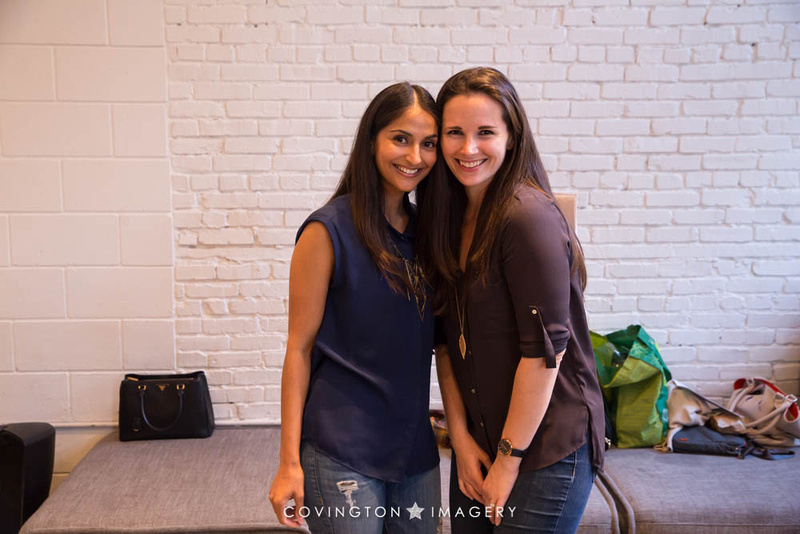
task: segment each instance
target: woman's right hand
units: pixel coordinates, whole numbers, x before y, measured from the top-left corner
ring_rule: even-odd
[[[481,502],[485,504],[481,489],[484,481],[484,476],[480,466],[486,467],[487,473],[492,464],[490,456],[479,446],[471,436],[466,435],[457,442],[453,441],[453,447],[456,457],[459,488],[463,494],[473,500]]]
[[[269,494],[269,498],[279,522],[283,525],[291,527],[299,527],[303,525],[303,520],[299,513],[304,504],[304,475],[301,465],[281,465],[272,483]],[[294,505],[289,504],[289,500],[294,500]]]
[[[281,438],[279,468],[270,488],[269,497],[275,513],[281,524],[290,527],[298,527],[305,524],[300,514],[304,503],[304,475],[300,460],[303,412],[308,395],[311,369],[311,355],[315,340],[323,320],[329,282],[333,274],[335,260],[331,236],[322,222],[313,221],[306,226],[298,240],[293,253],[290,268],[288,337],[281,381]]]

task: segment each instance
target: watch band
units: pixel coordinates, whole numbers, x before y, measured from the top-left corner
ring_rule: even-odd
[[[523,457],[527,449],[523,450],[514,448],[512,442],[507,438],[501,438],[498,444],[498,453],[504,456],[509,456],[521,458]]]

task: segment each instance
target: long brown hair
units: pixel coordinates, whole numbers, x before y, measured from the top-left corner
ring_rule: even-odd
[[[471,256],[467,260],[475,269],[479,279],[485,280],[494,246],[503,224],[511,202],[521,187],[533,187],[553,199],[551,186],[534,141],[531,129],[521,102],[511,82],[498,70],[488,67],[478,67],[459,72],[446,81],[439,92],[436,102],[441,114],[449,100],[458,95],[483,94],[497,102],[502,109],[511,144],[503,162],[487,188],[477,219]],[[420,210],[420,247],[427,275],[436,289],[435,307],[441,311],[460,275],[459,259],[460,233],[467,202],[465,190],[445,164],[440,166],[438,172],[432,172],[424,186]],[[577,272],[583,288],[586,284],[586,272],[582,249],[573,229],[567,224],[572,245],[571,275]]]
[[[404,82],[386,87],[370,102],[359,123],[347,165],[332,199],[349,193],[349,201],[356,230],[360,240],[392,289],[399,292],[405,289],[414,292],[410,281],[406,279],[403,263],[389,247],[390,239],[384,212],[384,195],[383,180],[377,168],[372,148],[379,132],[409,109],[416,105],[433,117],[438,127],[440,123],[438,109],[431,94],[423,87]],[[407,194],[403,201],[408,205]]]

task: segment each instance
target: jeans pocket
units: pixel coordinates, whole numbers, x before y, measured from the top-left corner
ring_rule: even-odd
[[[305,483],[304,484],[304,489],[306,496],[306,501],[322,506],[326,506],[326,500],[320,487],[317,452],[315,448],[304,441],[301,445],[301,464],[304,474]]]

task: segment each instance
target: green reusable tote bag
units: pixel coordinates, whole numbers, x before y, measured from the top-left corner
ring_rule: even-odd
[[[624,448],[651,446],[662,442],[668,430],[667,398],[668,394],[667,384],[672,377],[660,355],[657,345],[641,326],[631,325],[627,329],[614,332],[604,336],[592,332],[592,337],[598,376],[603,392],[607,415],[615,430],[617,447]]]

